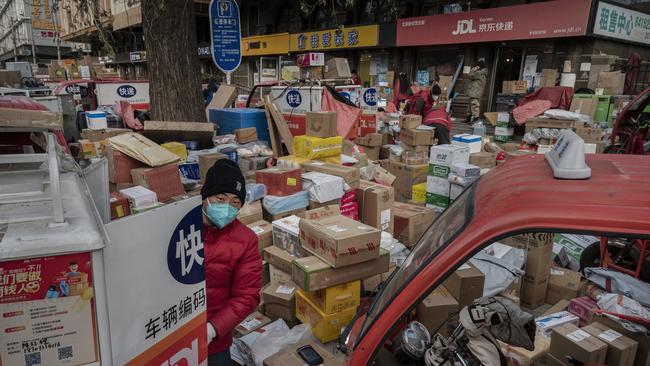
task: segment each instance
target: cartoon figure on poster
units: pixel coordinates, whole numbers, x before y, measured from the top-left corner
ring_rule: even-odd
[[[67,268],[60,271],[52,280],[45,295],[45,299],[52,299],[62,297],[75,296],[83,294],[83,292],[89,288],[88,277],[88,273],[79,271],[79,264],[75,261],[70,261],[67,266]],[[39,291],[37,287],[35,291]]]

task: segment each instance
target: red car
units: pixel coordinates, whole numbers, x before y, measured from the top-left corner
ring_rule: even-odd
[[[361,314],[347,327],[342,344],[348,365],[366,365],[377,361],[378,354],[419,303],[454,271],[481,249],[494,242],[516,234],[545,232],[558,233],[579,233],[607,237],[619,237],[650,239],[650,157],[638,155],[614,155],[596,154],[586,156],[586,163],[591,167],[591,178],[583,180],[559,180],[553,178],[553,173],[543,155],[532,155],[515,158],[484,176],[462,193],[457,200],[434,221],[402,266],[395,270],[366,313]]]
[[[646,111],[650,103],[650,88],[647,88],[632,100],[617,117],[614,123],[611,138],[611,144],[608,148],[608,152],[626,154],[648,154],[648,133],[650,129],[650,114]]]

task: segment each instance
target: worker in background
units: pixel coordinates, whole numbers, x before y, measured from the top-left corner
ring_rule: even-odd
[[[237,215],[246,198],[245,179],[237,164],[227,159],[219,159],[208,171],[201,192],[203,203],[203,224],[202,235],[204,243],[204,259],[207,299],[208,366],[231,366],[231,358],[229,350],[232,343],[232,332],[235,327],[254,311],[260,301],[260,292],[262,284],[262,262],[258,249],[258,240],[256,234],[238,220]]]
[[[466,93],[470,100],[470,104],[471,114],[468,122],[473,123],[480,117],[480,102],[483,95],[487,79],[487,69],[483,60],[481,58],[476,66],[472,68],[468,76],[469,81]]]
[[[360,76],[358,75],[356,70],[351,70],[351,77],[353,84],[354,85],[358,85],[362,86],[362,82]]]
[[[435,82],[429,91],[423,90],[414,95],[412,93],[406,108],[407,114],[416,114],[422,116],[422,124],[435,128],[435,135],[438,141],[438,145],[450,144],[450,134],[452,122],[443,105],[438,105],[438,100],[441,94],[441,87]]]

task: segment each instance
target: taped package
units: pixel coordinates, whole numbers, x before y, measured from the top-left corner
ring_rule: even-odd
[[[345,192],[346,186],[345,182],[342,177],[316,172],[302,173],[303,186],[309,193],[310,200],[319,203],[323,203],[341,198]]]

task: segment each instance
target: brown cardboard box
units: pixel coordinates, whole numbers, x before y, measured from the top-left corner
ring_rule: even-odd
[[[397,178],[394,183],[396,201],[406,202],[411,199],[412,193],[412,186],[421,183],[426,182],[426,178],[428,173],[428,164],[415,165],[411,165],[395,162],[387,161],[387,163],[381,165]]]
[[[620,333],[637,342],[639,344],[634,363],[635,366],[650,366],[650,335],[643,332],[639,333],[635,333],[628,330],[617,322],[605,316],[594,316],[592,320],[596,321],[606,327]]]
[[[339,165],[317,161],[310,161],[302,164],[302,170],[305,172],[313,172],[311,171],[337,176],[343,178],[346,183],[353,189],[359,187],[360,173],[358,168]]]
[[[540,82],[539,87],[553,87],[555,86],[558,79],[558,77],[559,73],[557,69],[542,69]]]
[[[217,91],[214,95],[211,101],[206,110],[206,114],[208,109],[218,109],[230,107],[236,98],[237,96],[237,87],[233,85],[229,85],[222,83],[219,87]]]
[[[333,267],[341,267],[375,259],[379,254],[381,231],[373,227],[363,224],[344,216],[337,216],[313,220],[300,220],[300,239],[302,248],[317,256]]]
[[[550,260],[552,251],[553,239],[553,235],[548,233],[531,233],[527,234],[517,235],[499,241],[507,245],[522,249],[527,249],[527,258],[525,268],[525,275],[523,279],[522,288],[520,299],[523,306],[529,308],[535,308],[545,303],[550,267]]]
[[[241,223],[247,225],[259,221],[263,221],[262,208],[261,201],[258,200],[251,203],[247,203],[243,205],[238,214],[238,219]]]
[[[308,209],[311,210],[331,206],[338,206],[340,203],[340,199],[337,199],[333,200],[321,203],[313,201],[309,201],[309,204]]]
[[[485,275],[471,264],[468,263],[463,265],[449,276],[443,283],[444,286],[454,297],[458,301],[460,309],[472,303],[474,300],[483,296],[484,283],[485,279]]]
[[[593,119],[595,116],[597,108],[599,102],[597,99],[583,98],[574,97],[570,107],[570,111],[575,112],[579,112],[581,114],[589,116]]]
[[[252,230],[256,234],[258,238],[258,245],[260,256],[263,252],[264,248],[272,245],[272,225],[265,221],[262,220],[247,224],[248,228]]]
[[[600,72],[598,76],[598,88],[603,88],[604,90],[603,95],[619,95],[623,94],[625,83],[625,73],[618,71],[613,72]]]
[[[377,165],[375,174],[375,178],[374,180],[378,183],[387,186],[392,186],[395,181],[397,178],[392,174],[385,169]]]
[[[293,260],[297,258],[290,253],[278,247],[274,246],[270,246],[263,249],[263,259],[271,265],[281,271],[287,273],[292,273],[292,264]]]
[[[381,147],[375,147],[363,146],[366,155],[369,160],[378,160],[380,159],[380,155]]]
[[[249,128],[234,129],[236,141],[240,144],[246,144],[246,143],[258,141],[257,130],[255,127],[247,127]]]
[[[382,137],[386,134],[376,133],[369,133],[364,136],[355,138],[355,142],[359,145],[373,147],[382,146],[384,141],[384,137]]]
[[[439,333],[445,336],[449,335],[448,326],[444,323],[452,322],[455,314],[459,311],[459,304],[444,286],[439,286],[420,303],[417,307],[417,320],[427,328],[431,334]]]
[[[294,325],[296,321],[295,314],[295,296],[296,286],[293,284],[271,283],[262,290],[262,300],[264,304],[264,313],[272,319],[282,318],[288,323],[293,323]]]
[[[20,71],[16,70],[0,70],[0,86],[7,86],[13,88],[17,86],[22,84],[21,79],[21,75]]]
[[[338,216],[341,215],[340,209],[338,205],[329,205],[326,206],[301,212],[298,216],[303,219],[313,220],[317,220],[326,217]]]
[[[319,112],[306,112],[306,135],[316,137],[324,138],[338,136],[337,127],[337,112],[321,111]]]
[[[434,220],[436,216],[434,208],[424,207],[406,203],[396,202],[393,205],[394,225],[393,236],[408,247],[415,245]]]
[[[131,176],[131,170],[137,168],[145,166],[145,164],[124,154],[116,149],[108,145],[105,150],[108,163],[109,177],[109,182],[117,184],[132,184],[133,180]]]
[[[581,127],[575,129],[576,134],[583,139],[585,143],[591,143],[596,144],[602,142],[603,129],[599,128],[585,127]],[[593,100],[596,101],[598,100]]]
[[[134,184],[136,185],[140,185],[155,192],[157,195],[159,202],[164,202],[173,197],[185,193],[184,189],[180,179],[180,174],[177,164],[169,164],[153,168],[140,168],[132,169],[130,173]]]
[[[318,342],[309,342],[304,341],[294,344],[271,356],[264,359],[263,366],[301,366],[305,365],[305,361],[297,354],[297,349],[305,345],[309,345],[320,355],[323,360],[322,366],[343,366],[345,362],[341,359],[336,357],[318,344]]]
[[[598,338],[602,341],[606,343],[608,347],[605,361],[606,365],[617,366],[633,366],[638,348],[638,343],[630,338],[597,322],[595,322],[582,328],[586,332]]]
[[[399,146],[402,147],[405,151],[420,152],[424,152],[428,153],[430,150],[431,146],[427,145],[419,145],[413,146],[415,145],[409,145],[403,142],[399,142]]]
[[[241,337],[250,333],[270,323],[271,323],[271,319],[256,311],[244,319],[234,330],[235,337]]]
[[[548,354],[546,358],[546,366],[569,366],[567,363],[563,362],[554,356],[549,354]]]
[[[551,337],[550,354],[559,360],[564,360],[568,356],[583,363],[592,364],[604,364],[607,352],[607,344],[572,324],[564,324],[553,329],[553,332]]]
[[[353,266],[349,266],[338,268],[333,268],[328,264],[315,256],[295,259],[293,262],[292,273],[292,278],[293,282],[306,291],[314,291],[360,279],[366,278],[389,271],[390,256],[388,251],[381,249],[379,257],[375,259],[359,263]]]
[[[524,80],[514,80],[510,81],[503,81],[503,85],[502,92],[504,94],[525,94],[527,91],[528,86],[526,81]]]
[[[356,199],[359,204],[359,217],[361,222],[374,227],[378,229],[389,233],[393,233],[393,212],[391,211],[394,201],[394,189],[389,186],[380,185],[375,183],[362,180],[359,187],[355,193]]]
[[[562,300],[570,300],[577,297],[580,289],[582,277],[580,273],[568,269],[557,267],[551,267],[546,296],[546,303],[550,304],[554,304]]]
[[[292,283],[291,274],[280,270],[274,266],[269,264],[268,266],[269,268],[269,283],[275,284],[279,283],[288,284]]]
[[[171,141],[182,141],[193,140],[198,141],[200,148],[209,148],[214,146],[213,139],[216,127],[215,123],[203,122],[182,122],[160,121],[145,121],[143,135],[158,143],[163,143]]]
[[[112,192],[109,199],[111,215],[111,221],[131,214],[130,210],[130,206],[127,198],[118,192]]]
[[[214,164],[218,160],[223,159],[227,159],[227,156],[224,154],[216,152],[216,153],[199,154],[200,183],[204,183],[205,179],[207,172]]]
[[[434,135],[433,131],[429,130],[407,129],[401,129],[400,134],[400,142],[413,146],[429,146],[433,145],[434,141]]]
[[[483,169],[488,168],[486,169],[491,169],[496,167],[496,154],[488,152],[480,152],[478,153],[470,154],[469,160],[469,164],[478,166]]]
[[[350,69],[347,58],[330,58],[326,63],[324,70],[324,78],[327,79],[350,78],[351,74]]]
[[[268,195],[283,196],[288,196],[300,192],[302,188],[301,169],[296,169],[267,168],[269,169],[260,170],[256,171],[256,179],[257,183],[266,185],[266,191]]]
[[[295,215],[299,215],[300,213],[304,212],[306,208],[299,208],[294,210],[278,213],[274,215],[270,213],[265,209],[267,208],[262,208],[262,216],[265,221],[270,222],[271,222],[285,218],[289,216]]]
[[[562,311],[567,310],[568,306],[570,305],[570,301],[566,300],[561,300],[554,304],[541,315],[545,316],[556,313]]]
[[[399,118],[399,124],[400,128],[405,129],[414,129],[422,124],[422,116],[420,115],[406,114],[405,115],[401,115]]]

